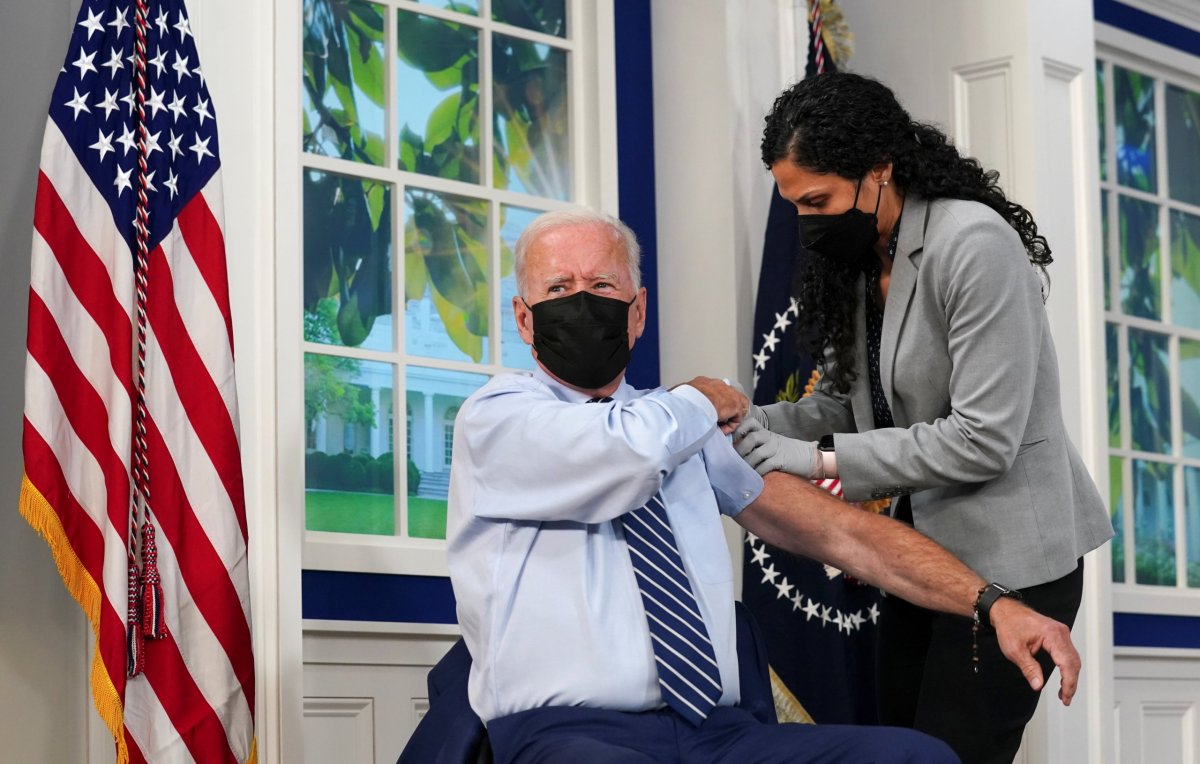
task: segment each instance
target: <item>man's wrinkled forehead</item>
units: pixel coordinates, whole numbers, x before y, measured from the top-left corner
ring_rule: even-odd
[[[621,269],[606,269],[599,272],[585,272],[578,275],[567,272],[558,272],[547,275],[542,281],[543,285],[548,287],[558,284],[569,285],[575,282],[577,278],[587,282],[605,281],[617,284],[622,284],[628,281],[628,275],[623,273]]]

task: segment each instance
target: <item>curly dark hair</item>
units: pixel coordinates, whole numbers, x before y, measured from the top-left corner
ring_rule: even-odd
[[[830,72],[803,79],[779,96],[767,116],[761,144],[762,159],[768,168],[785,158],[812,172],[833,174],[859,182],[873,167],[892,162],[892,178],[903,192],[914,192],[927,199],[952,198],[978,201],[997,211],[1018,233],[1032,265],[1038,268],[1046,286],[1045,266],[1052,262],[1051,251],[1028,210],[1007,198],[998,183],[998,171],[984,169],[976,159],[961,156],[942,131],[933,125],[914,121],[887,87],[876,80],[846,72]],[[856,375],[853,356],[856,301],[854,286],[861,269],[855,263],[835,262],[832,258],[812,257],[806,271],[798,274],[794,288],[801,308],[797,335],[801,350],[810,352],[837,392],[847,392]]]

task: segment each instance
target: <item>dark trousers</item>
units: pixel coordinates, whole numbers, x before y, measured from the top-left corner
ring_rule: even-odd
[[[692,727],[672,710],[632,713],[575,707],[552,707],[529,710],[490,721],[487,730],[497,764],[764,764],[949,764],[959,760],[943,742],[908,729],[829,725],[765,724],[740,708],[719,706],[700,727]]]
[[[978,637],[979,673],[971,671],[972,627],[971,619],[926,610],[889,595],[881,607],[877,662],[879,723],[908,727],[928,733],[949,743],[965,764],[1011,763],[1020,745],[1024,728],[1036,709],[1039,698],[1016,667],[1003,656],[993,629],[981,628]],[[1081,602],[1083,563],[1081,558],[1075,571],[1055,581],[1021,590],[1026,604],[1041,613],[1072,627]],[[1048,687],[1053,663],[1043,650],[1037,657]]]

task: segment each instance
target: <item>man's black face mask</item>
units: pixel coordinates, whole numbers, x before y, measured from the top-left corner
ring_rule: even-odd
[[[569,296],[543,301],[529,307],[533,318],[533,344],[539,362],[559,379],[573,386],[587,390],[598,389],[614,380],[627,366],[630,356],[628,329],[628,309],[633,303],[581,291]]]

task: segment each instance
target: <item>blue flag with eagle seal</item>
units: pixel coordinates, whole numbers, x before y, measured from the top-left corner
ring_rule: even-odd
[[[761,626],[766,639],[776,705],[781,721],[817,722],[823,724],[876,724],[875,669],[879,591],[813,560],[778,549],[748,533],[744,567],[743,600]],[[795,208],[775,191],[772,199],[764,240],[763,257],[756,301],[754,337],[754,404],[761,405],[803,397],[816,369],[812,357],[797,346],[796,325],[799,307],[794,296],[794,283],[812,255],[800,248]],[[836,69],[827,42],[848,38],[833,1],[810,0],[808,76]]]

